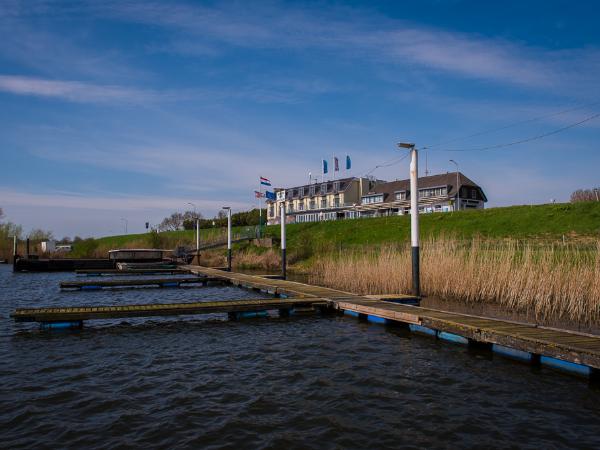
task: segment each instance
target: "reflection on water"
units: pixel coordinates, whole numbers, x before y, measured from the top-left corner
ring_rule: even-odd
[[[306,317],[228,322],[218,315],[204,321],[195,317],[91,322],[80,332],[42,333],[31,324],[14,324],[6,317],[17,306],[156,302],[251,297],[258,294],[233,288],[145,289],[94,292],[59,292],[58,281],[74,277],[70,274],[15,274],[0,266],[0,436],[1,448],[112,448],[117,447],[180,448],[462,448],[599,448],[597,428],[600,418],[600,392],[589,388],[583,380],[503,359],[470,352],[467,348],[344,317]]]

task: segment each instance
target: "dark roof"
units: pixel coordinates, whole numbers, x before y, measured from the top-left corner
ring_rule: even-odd
[[[457,176],[456,172],[448,172],[448,173],[422,177],[418,177],[418,183],[419,189],[441,187],[448,186],[448,196],[452,196],[456,195]],[[410,180],[406,179],[390,182],[384,182],[376,184],[372,190],[366,195],[373,194],[384,194],[384,201],[389,201],[390,195],[392,199],[395,192],[402,191],[410,191]],[[460,172],[458,174],[460,187],[465,186],[478,188],[482,194],[484,201],[488,201],[480,186]]]

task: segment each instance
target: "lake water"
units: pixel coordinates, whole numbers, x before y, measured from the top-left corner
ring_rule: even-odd
[[[545,369],[538,370],[511,360],[474,353],[463,347],[383,326],[358,322],[355,318],[335,316],[276,318],[229,322],[222,316],[91,321],[80,331],[42,333],[35,324],[15,324],[7,317],[15,307],[166,302],[251,298],[263,295],[231,287],[121,290],[88,292],[59,292],[58,281],[76,278],[73,274],[12,274],[10,266],[0,266],[0,448],[169,448],[544,448],[600,448],[600,391],[588,386],[587,381]]]

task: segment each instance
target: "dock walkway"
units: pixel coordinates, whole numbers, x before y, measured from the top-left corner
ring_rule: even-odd
[[[173,305],[143,305],[67,308],[17,309],[11,316],[17,321],[35,321],[46,322],[140,316],[183,314],[202,314],[208,312],[257,311],[271,309],[289,309],[297,305],[327,305],[331,308],[366,320],[403,324],[413,331],[428,334],[444,340],[462,343],[482,349],[489,349],[517,358],[570,370],[572,365],[582,373],[597,379],[600,367],[600,336],[591,335],[496,319],[475,316],[403,304],[416,298],[407,295],[363,296],[333,289],[296,282],[231,272],[194,265],[188,265],[181,268],[197,275],[246,288],[268,293],[281,298],[258,300],[246,300],[239,303],[229,301],[189,303]]]

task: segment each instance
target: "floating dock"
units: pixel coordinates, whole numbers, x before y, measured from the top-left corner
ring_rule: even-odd
[[[317,306],[327,307],[327,299],[311,298],[266,298],[264,299],[190,302],[182,303],[106,306],[98,306],[42,308],[18,309],[12,315],[15,321],[20,322],[64,323],[69,322],[80,322],[84,320],[158,316],[189,315],[274,310],[288,310],[296,307]]]
[[[407,304],[419,300],[414,297],[400,294],[362,296],[338,290],[290,281],[224,271],[200,266],[187,265],[181,268],[199,276],[271,294],[280,298],[238,301],[186,303],[177,304],[58,308],[18,309],[11,316],[17,321],[36,321],[48,324],[60,322],[127,317],[224,312],[231,313],[272,309],[286,310],[296,306],[323,306],[361,319],[379,323],[401,324],[415,332],[425,334],[445,341],[463,344],[498,353],[535,364],[542,364],[588,376],[597,380],[600,367],[600,336],[591,335],[514,322],[443,311]]]
[[[60,283],[60,289],[67,289],[90,290],[96,290],[106,288],[144,287],[178,287],[182,285],[197,284],[205,284],[209,282],[222,281],[220,278],[201,276],[195,277],[181,277],[142,279],[99,280],[89,281],[65,281]]]
[[[114,269],[106,269],[102,270],[90,269],[81,269],[74,272],[79,275],[96,276],[112,276],[135,275],[152,275],[159,274],[164,275],[171,274],[169,275],[188,274],[192,272],[180,269],[128,269],[124,270]]]

